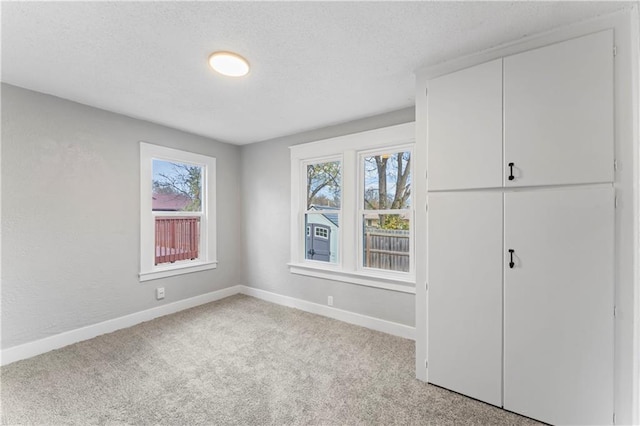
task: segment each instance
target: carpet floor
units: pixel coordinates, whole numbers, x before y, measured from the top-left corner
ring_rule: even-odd
[[[242,295],[237,295],[85,341],[0,368],[2,415],[2,424],[87,424],[253,425],[514,425],[537,424],[531,420],[416,380],[414,373],[414,342]]]

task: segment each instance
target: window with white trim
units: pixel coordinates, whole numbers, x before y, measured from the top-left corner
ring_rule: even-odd
[[[411,272],[412,225],[411,196],[411,147],[407,147],[360,153],[360,176],[362,180],[360,198],[361,208],[359,212],[362,248],[359,252],[363,255],[360,264],[365,268],[378,269],[401,272]]]
[[[340,158],[324,158],[302,163],[306,172],[306,190],[304,196],[305,200],[305,221],[306,235],[304,249],[304,259],[316,262],[328,262],[334,264],[339,263],[339,248],[342,180],[341,175],[342,164]]]
[[[413,232],[414,213],[411,200],[412,168],[411,157],[415,140],[413,123],[399,125],[290,147],[291,153],[292,204],[291,221],[291,254],[290,271],[294,273],[414,293],[415,289],[414,240]]]
[[[216,158],[141,142],[140,146],[141,210],[141,249],[140,281],[216,268],[216,257],[215,194],[215,174]]]

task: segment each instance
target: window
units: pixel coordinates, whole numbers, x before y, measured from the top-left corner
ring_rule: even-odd
[[[152,159],[152,211],[155,221],[155,252],[154,265],[173,263],[182,260],[197,260],[200,247],[200,227],[202,215],[202,207],[201,200],[203,167],[199,165],[187,164],[181,162]]]
[[[337,159],[322,160],[305,163],[306,172],[305,219],[306,236],[305,241],[305,259],[317,262],[327,262],[335,264],[339,262],[339,240],[340,230],[339,226],[341,210],[341,161]]]
[[[329,238],[329,233],[327,228],[316,228],[315,231],[315,236],[325,240]]]
[[[414,142],[414,124],[410,123],[291,147],[292,173],[291,250],[290,272],[295,273],[414,293],[415,289],[414,241],[413,230],[414,213],[411,200],[412,166],[411,158]]]
[[[412,239],[411,235],[411,150],[392,151],[382,151],[360,154],[361,176],[363,180],[361,199],[362,206],[359,215],[361,223],[363,249],[361,265],[366,268],[405,272],[410,272]]]
[[[163,277],[215,268],[216,264],[215,223],[215,158],[140,142],[141,171],[141,257],[140,280],[144,281]]]

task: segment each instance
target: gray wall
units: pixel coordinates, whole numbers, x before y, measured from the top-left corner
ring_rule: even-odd
[[[2,84],[2,270],[2,349],[8,348],[111,319],[238,284],[244,284],[276,293],[322,304],[332,295],[337,308],[413,326],[415,307],[413,295],[290,274],[286,265],[289,260],[290,172],[289,146],[310,141],[412,121],[415,117],[413,108],[256,144],[239,147],[9,85]],[[139,265],[139,144],[140,140],[217,157],[217,181],[218,269],[140,283],[138,279]],[[166,288],[166,299],[155,301],[155,287]],[[261,241],[269,241],[269,248],[265,249]]]
[[[245,219],[244,223],[245,271],[246,284],[252,287],[325,305],[330,294],[335,298],[333,307],[411,326],[415,324],[415,308],[414,295],[346,283],[290,274],[287,265],[290,258],[290,157],[289,146],[322,139],[414,121],[414,107],[398,111],[326,128],[262,142],[242,147],[242,192]]]
[[[2,87],[2,349],[215,290],[243,283],[241,243],[240,148],[183,132],[8,85]],[[139,265],[139,140],[217,157],[217,173],[218,269],[141,283],[138,279]],[[159,285],[166,288],[166,299],[156,302],[154,292]]]

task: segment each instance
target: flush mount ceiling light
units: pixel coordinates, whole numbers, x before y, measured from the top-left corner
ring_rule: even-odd
[[[208,62],[211,68],[222,75],[234,77],[240,77],[249,73],[249,65],[246,59],[239,55],[232,52],[221,51],[212,53],[209,57]]]

